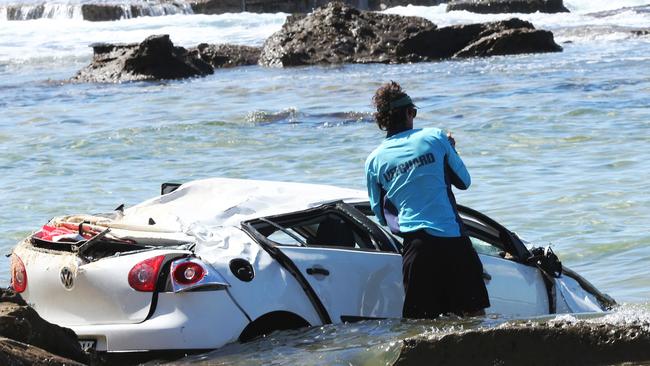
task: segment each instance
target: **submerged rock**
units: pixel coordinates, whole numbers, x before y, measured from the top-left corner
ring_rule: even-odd
[[[438,336],[417,336],[404,341],[400,356],[395,365],[403,366],[412,365],[526,365],[608,365],[626,362],[639,362],[650,361],[650,330],[648,324],[639,324],[615,325],[585,322],[555,321],[544,323],[505,324],[496,328],[475,330]]]
[[[594,12],[586,14],[587,16],[599,18],[610,17],[630,12],[638,14],[646,14],[650,13],[650,4],[628,7],[617,8],[617,9]]]
[[[561,47],[554,42],[552,33],[535,29],[532,24],[518,19],[490,23],[463,25],[440,28],[424,18],[361,11],[339,3],[331,3],[306,16],[289,16],[281,30],[272,35],[264,44],[259,63],[266,66],[292,66],[322,64],[361,63],[398,63],[432,61],[445,58],[562,51]]]
[[[448,3],[446,11],[456,11],[463,10],[476,13],[488,14],[489,13],[534,13],[536,12],[549,13],[570,12],[563,4],[563,0],[452,0]]]
[[[75,333],[70,329],[61,327],[50,323],[42,319],[35,310],[28,306],[20,296],[9,290],[1,290],[0,301],[0,365],[80,365],[88,361],[87,355],[82,351]]]

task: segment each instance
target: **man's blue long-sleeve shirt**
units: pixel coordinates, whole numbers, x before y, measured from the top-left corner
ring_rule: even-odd
[[[397,217],[397,223],[400,232],[405,233],[423,229],[431,235],[443,237],[457,237],[461,235],[462,227],[451,188],[452,184],[460,189],[467,189],[471,183],[471,178],[462,160],[450,143],[443,130],[435,128],[407,130],[388,137],[368,156],[365,166],[366,170],[368,193],[372,209],[381,224],[386,225],[385,212],[390,211],[390,206],[395,206]]]

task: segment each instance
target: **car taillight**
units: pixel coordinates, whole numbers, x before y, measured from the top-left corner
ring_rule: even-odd
[[[194,284],[202,280],[206,273],[205,269],[199,264],[191,261],[187,261],[179,264],[173,269],[173,277],[176,282],[182,285],[189,285]]]
[[[164,255],[161,255],[144,260],[135,265],[129,272],[128,277],[129,284],[134,290],[145,292],[152,292],[155,290],[159,272],[165,257]]]
[[[27,286],[27,275],[25,267],[21,259],[17,255],[13,254],[11,257],[11,286],[17,293],[21,293],[25,291]]]

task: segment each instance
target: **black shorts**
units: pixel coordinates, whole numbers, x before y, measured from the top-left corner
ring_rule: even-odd
[[[454,313],[459,315],[478,311],[490,306],[488,294],[483,279],[483,266],[468,237],[464,236],[455,238],[435,237],[428,234],[422,230],[416,232],[404,234],[403,277],[405,292],[405,301],[403,309],[403,318],[434,318],[442,314]]]

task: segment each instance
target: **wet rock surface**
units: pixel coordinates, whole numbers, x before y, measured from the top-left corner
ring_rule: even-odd
[[[202,43],[195,48],[189,50],[196,50],[202,60],[208,63],[214,68],[223,68],[239,66],[256,65],[259,59],[261,48],[248,46],[223,44],[217,44],[219,45]]]
[[[517,19],[488,23],[461,25],[439,28],[431,22],[423,18],[362,11],[340,3],[331,3],[307,15],[293,15],[288,17],[282,29],[271,36],[261,48],[232,45],[215,45],[203,43],[190,49],[174,46],[168,35],[150,36],[140,44],[93,44],[94,56],[91,64],[77,73],[70,81],[77,82],[115,82],[151,80],[178,79],[209,75],[217,68],[259,64],[281,67],[326,64],[362,63],[403,63],[433,61],[450,58],[479,57],[527,53],[558,52],[563,49],[555,43],[551,32],[535,29],[531,23]]]
[[[551,365],[608,365],[626,362],[650,362],[650,328],[648,324],[634,324],[618,325],[591,323],[583,321],[577,322],[554,321],[542,323],[505,324],[496,328],[469,331],[436,336],[419,336],[405,340],[400,356],[395,365],[403,366],[412,365]]]
[[[161,16],[175,14],[217,14],[247,12],[256,13],[308,13],[317,8],[328,4],[332,0],[303,0],[299,1],[289,0],[191,0],[187,1],[177,0],[165,0],[136,3],[127,3],[105,2],[99,0],[92,2],[85,2],[79,6],[82,18],[87,21],[112,21],[147,16]],[[430,6],[439,5],[447,0],[343,0],[347,5],[366,10],[383,10],[389,7],[413,5]],[[26,20],[47,17],[48,8],[44,4],[11,4],[7,6],[7,20]]]
[[[541,50],[546,50],[544,52],[558,52],[563,49],[554,43],[553,34],[549,31],[520,28],[515,29],[508,29],[484,36],[456,53],[454,57],[480,57],[502,55],[507,55],[542,52]]]
[[[361,11],[340,3],[331,3],[326,6],[318,9],[306,16],[289,16],[282,29],[271,36],[264,44],[260,58],[260,64],[267,66],[292,66],[322,64],[397,62],[408,62],[413,60],[407,55],[400,55],[395,51],[399,43],[423,32],[429,32],[436,29],[436,25],[423,18]]]
[[[93,44],[94,55],[91,64],[78,72],[70,81],[77,82],[117,82],[149,80],[179,79],[213,74],[215,68],[256,64],[260,49],[254,47],[230,45],[214,45],[202,44],[194,48],[186,48],[174,46],[168,35],[155,35],[149,37],[139,44]]]
[[[570,12],[563,4],[563,0],[451,0],[447,6],[447,11],[458,11],[463,10],[475,13],[489,14],[490,13],[534,13],[536,12],[549,13]]]
[[[1,290],[0,301],[0,365],[81,365],[88,362],[87,355],[82,351],[76,335],[72,330],[52,324],[42,319],[35,310],[28,306],[20,296],[9,290]]]
[[[72,80],[78,82],[115,82],[145,80],[176,79],[213,74],[213,68],[200,58],[198,54],[189,52],[184,48],[174,46],[168,35],[156,35],[149,37],[139,44],[93,44],[94,55],[91,64],[79,72]]]
[[[554,42],[552,33],[534,28],[532,24],[518,19],[498,22],[453,26],[441,28],[423,18],[361,11],[339,3],[332,3],[306,16],[292,16],[288,18],[282,29],[271,36],[264,44],[259,63],[266,66],[290,66],[351,63],[399,63],[433,61],[447,58],[561,51],[561,47]]]
[[[300,1],[286,0],[193,0],[189,2],[194,13],[209,14],[221,14],[227,12],[237,12],[244,11],[256,13],[273,13],[277,12],[294,13],[308,13],[319,7],[325,6],[332,1],[328,0],[306,0]],[[389,7],[413,5],[432,6],[446,2],[446,0],[344,0],[343,2],[348,5],[359,9],[368,10],[382,10]]]

